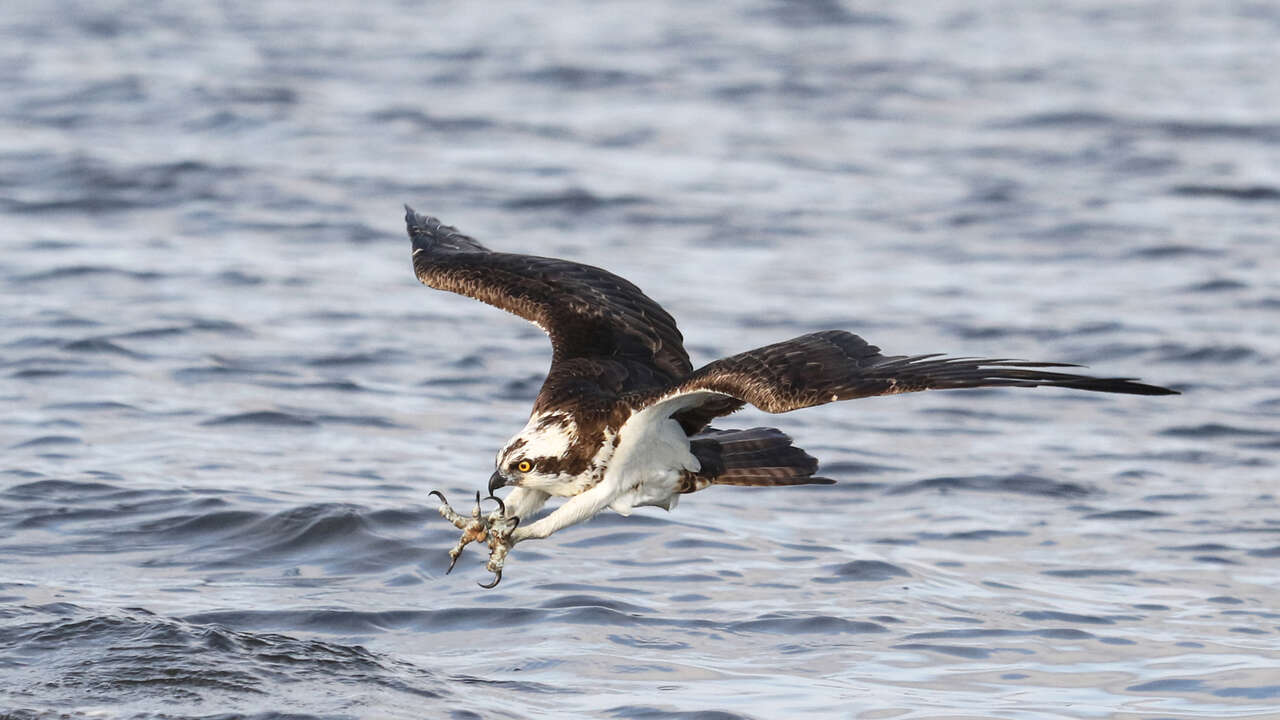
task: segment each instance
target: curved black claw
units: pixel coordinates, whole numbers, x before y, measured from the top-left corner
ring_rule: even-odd
[[[489,584],[482,583],[478,583],[480,587],[487,589],[491,589],[495,587],[500,583],[502,576],[501,570],[495,573],[493,581]]]
[[[449,565],[446,571],[446,575],[450,574],[456,563],[460,554],[456,556],[453,556]]]
[[[508,536],[515,531],[518,527],[522,518],[516,517],[511,518],[513,524],[508,532]],[[504,514],[505,516],[505,509]]]
[[[438,497],[444,505],[448,505],[448,502],[444,495],[438,490],[431,490],[428,496],[433,495]]]
[[[485,498],[487,500],[494,500],[498,505],[501,513],[505,518],[506,512],[505,503],[499,498],[493,495],[491,495]]]

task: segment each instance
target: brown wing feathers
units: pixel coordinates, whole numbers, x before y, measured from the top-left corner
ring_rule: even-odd
[[[469,296],[513,313],[540,326],[553,340],[553,367],[537,403],[542,407],[593,389],[616,393],[669,385],[687,376],[692,368],[674,319],[633,284],[600,268],[552,258],[492,252],[458,230],[406,207],[406,221],[412,242],[415,273],[425,285]]]
[[[1177,394],[1171,390],[1122,378],[1096,378],[1051,369],[1075,366],[1001,359],[949,358],[938,355],[887,356],[858,336],[841,330],[817,332],[717,360],[693,372],[681,335],[670,315],[630,282],[599,268],[552,258],[493,252],[456,229],[405,207],[416,275],[426,285],[476,298],[536,323],[550,335],[553,346],[553,365],[534,410],[565,404],[584,409],[594,403],[607,410],[620,403],[635,409],[665,398],[701,391],[715,392],[674,415],[691,437],[715,417],[726,415],[749,403],[773,414],[842,400],[931,389],[1050,386],[1094,391],[1150,395]]]
[[[1138,383],[1126,378],[1097,378],[1043,369],[1075,366],[1059,363],[1040,363],[1001,359],[947,358],[936,355],[906,356],[887,356],[861,338],[845,331],[821,331],[718,360],[696,371],[668,395],[705,390],[717,392],[775,414],[840,400],[932,389],[1048,386],[1107,392],[1149,395],[1177,394],[1166,388]],[[689,426],[712,419],[695,407],[676,416]],[[712,398],[716,411],[733,404]]]

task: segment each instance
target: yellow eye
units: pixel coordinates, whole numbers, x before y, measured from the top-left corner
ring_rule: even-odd
[[[532,465],[530,461],[526,460],[523,460],[518,463],[516,467],[519,472],[526,473],[532,469]]]

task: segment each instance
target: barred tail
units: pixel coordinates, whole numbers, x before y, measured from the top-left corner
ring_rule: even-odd
[[[701,470],[696,473],[686,473],[679,492],[688,493],[703,489],[709,485],[780,486],[811,484],[833,484],[833,480],[813,476],[817,469],[817,460],[801,449],[793,446],[790,438],[784,433],[774,428],[753,428],[742,430],[718,430],[709,428],[690,438],[691,451],[701,461]]]

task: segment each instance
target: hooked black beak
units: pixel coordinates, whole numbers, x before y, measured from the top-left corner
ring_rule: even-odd
[[[489,479],[488,488],[490,495],[494,494],[496,490],[507,485],[507,480],[499,472],[495,471]]]

